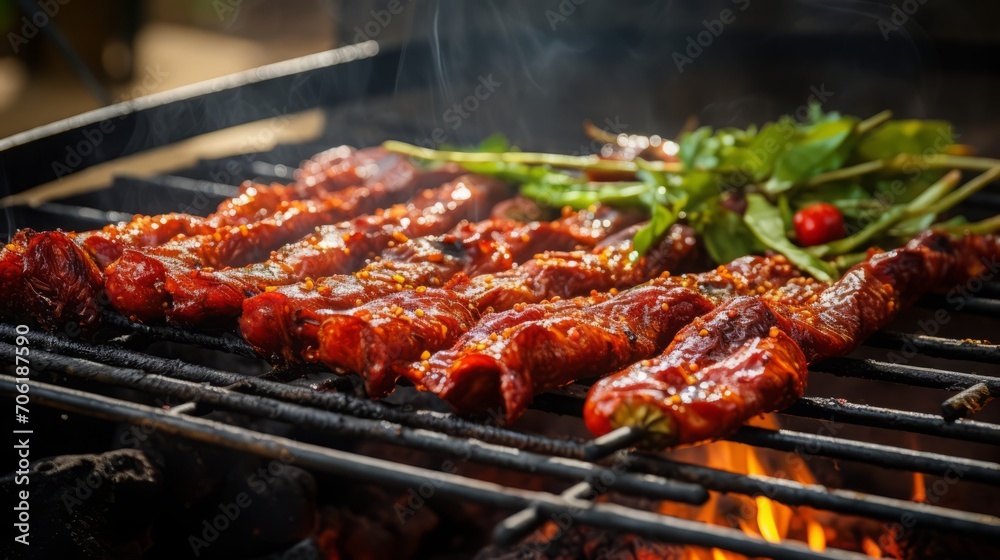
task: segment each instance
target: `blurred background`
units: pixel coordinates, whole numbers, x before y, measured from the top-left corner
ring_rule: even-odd
[[[6,40],[0,44],[0,137],[97,108],[106,100],[120,101],[331,48],[337,44],[335,25],[337,5],[336,0],[291,0],[279,2],[254,0],[51,0],[36,2],[43,15],[28,14],[32,0],[0,0],[0,27]],[[54,25],[107,96],[103,100],[90,90],[51,34]]]
[[[743,124],[792,112],[823,87],[832,93],[823,105],[864,115],[889,107],[904,116],[946,118],[982,127],[999,123],[995,99],[1000,48],[1000,3],[984,0],[778,0],[638,1],[564,0],[483,2],[387,0],[0,0],[0,28],[6,40],[0,43],[0,137],[120,101],[363,40],[376,39],[383,50],[429,43],[432,56],[404,58],[396,76],[399,91],[419,81],[425,96],[405,110],[380,109],[375,116],[389,123],[382,133],[396,132],[384,113],[431,122],[420,128],[418,139],[444,124],[447,108],[471,95],[479,78],[491,77],[503,84],[498,95],[467,119],[471,124],[449,135],[448,142],[472,142],[491,129],[505,129],[515,139],[541,134],[572,141],[561,147],[576,152],[581,120],[619,120],[631,126],[630,132],[674,133],[691,114],[710,124]],[[996,147],[993,133],[971,132],[964,142]]]

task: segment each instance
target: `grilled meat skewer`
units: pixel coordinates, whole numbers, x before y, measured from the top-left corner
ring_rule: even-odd
[[[443,233],[465,219],[478,219],[506,194],[506,188],[496,180],[473,176],[465,176],[441,187],[424,191],[406,204],[399,204],[378,212],[333,225],[317,227],[311,234],[274,252],[268,260],[242,267],[219,270],[194,268],[184,257],[166,256],[163,246],[154,255],[144,252],[127,251],[123,258],[108,268],[106,287],[112,304],[123,314],[146,322],[166,319],[173,323],[189,326],[223,328],[234,326],[245,298],[269,287],[356,270],[368,257],[376,254],[392,243],[405,241],[408,237]]]
[[[413,382],[437,394],[462,413],[482,413],[489,409],[503,407],[507,421],[512,422],[522,414],[535,395],[584,378],[595,377],[660,353],[680,329],[728,298],[791,282],[813,292],[819,285],[806,280],[782,256],[768,258],[745,257],[706,273],[661,277],[614,295],[607,292],[552,303],[521,306],[509,311],[488,316],[454,345],[406,368],[403,373]]]
[[[1000,238],[971,236],[955,239],[941,233],[925,232],[902,248],[883,253],[874,253],[813,299],[789,298],[785,287],[763,295],[735,298],[680,331],[660,357],[633,365],[596,383],[585,402],[585,422],[596,436],[624,425],[646,429],[650,443],[657,446],[678,445],[723,437],[737,430],[750,417],[789,406],[804,393],[808,363],[850,352],[922,294],[947,289],[984,272],[989,261],[1000,259]]]
[[[593,252],[545,253],[510,271],[453,281],[445,290],[414,291],[402,296],[374,300],[360,309],[334,314],[322,324],[319,333],[319,358],[330,367],[362,373],[372,397],[387,394],[392,388],[398,375],[394,362],[416,360],[423,354],[447,348],[463,334],[480,313],[488,314],[548,299],[571,297],[584,293],[630,287],[675,266],[691,253],[693,246],[693,231],[684,226],[677,226],[645,256],[634,261],[630,259],[632,248],[630,239],[609,247],[596,248]]]
[[[413,239],[383,253],[382,258],[352,275],[337,275],[317,280],[313,286],[290,285],[245,300],[240,325],[243,337],[263,355],[274,361],[317,361],[317,333],[320,323],[326,318],[396,291],[412,291],[441,286],[457,273],[488,273],[510,269],[543,249],[591,246],[610,231],[615,231],[634,222],[634,213],[623,214],[606,208],[568,213],[553,222],[533,222],[512,227],[510,220],[497,220],[461,225],[441,238]]]

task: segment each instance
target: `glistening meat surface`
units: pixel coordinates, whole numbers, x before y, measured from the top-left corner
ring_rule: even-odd
[[[160,261],[178,266],[166,269],[163,284],[163,302],[158,306],[145,306],[144,320],[165,318],[174,325],[227,327],[235,325],[245,299],[272,287],[353,271],[390,245],[403,244],[412,236],[440,234],[469,219],[478,220],[498,201],[506,195],[506,186],[494,180],[475,176],[465,176],[441,187],[424,191],[409,202],[338,224],[316,228],[313,233],[272,253],[268,260],[247,266],[220,270],[195,270],[174,261]],[[117,286],[117,271],[109,274],[109,290],[113,303]],[[154,317],[158,308],[163,315]]]
[[[661,352],[680,329],[721,302],[736,295],[752,293],[794,280],[802,285],[808,284],[783,257],[744,257],[726,266],[704,273],[662,277],[614,295],[606,292],[547,304],[520,305],[509,311],[488,316],[459,340],[456,345],[406,367],[405,375],[416,384],[440,396],[461,413],[479,413],[503,407],[508,423],[516,420],[536,395],[580,379],[599,376]]]
[[[170,304],[169,282],[184,274],[197,274],[200,268],[215,269],[230,266],[241,266],[267,258],[270,251],[303,237],[322,224],[336,223],[348,217],[376,209],[382,204],[411,196],[422,181],[415,181],[409,175],[368,186],[349,187],[332,196],[323,199],[292,202],[289,207],[262,221],[189,238],[179,238],[157,247],[127,249],[119,260],[108,267],[106,287],[112,304],[122,314],[137,321],[161,321]],[[223,305],[226,294],[222,290],[205,295],[212,304]],[[204,320],[206,314],[195,313],[193,319]],[[231,315],[219,319],[224,321],[233,319]]]
[[[352,275],[338,275],[319,280],[312,286],[292,285],[256,296],[245,301],[240,326],[243,337],[264,356],[277,361],[315,361],[318,357],[318,327],[325,318],[396,291],[418,291],[441,286],[457,273],[485,273],[506,270],[534,255],[541,248],[568,248],[591,245],[611,231],[616,231],[632,223],[633,216],[602,208],[568,213],[556,221],[519,224],[504,219],[461,225],[441,238],[413,239],[384,253],[380,259]]]
[[[465,323],[463,317],[470,310],[480,313],[486,311],[486,320],[491,321],[491,311],[504,311],[495,307],[500,302],[514,307],[541,300],[575,296],[601,288],[606,290],[635,285],[677,263],[691,252],[694,243],[687,242],[693,234],[689,228],[678,226],[644,257],[631,261],[631,243],[627,241],[589,253],[576,252],[557,255],[541,255],[521,266],[507,272],[463,279],[459,285],[483,286],[487,295],[504,294],[502,298],[492,297],[488,306],[476,299],[482,291],[465,292],[452,288],[433,294],[419,294],[425,305],[435,298],[441,299],[440,312],[421,318],[421,322],[413,322],[407,314],[396,317],[378,317],[383,329],[391,322],[395,337],[367,337],[351,348],[339,348],[338,320],[331,318],[320,331],[320,358],[332,368],[350,370],[365,376],[371,371],[383,372],[396,369],[392,364],[380,361],[389,357],[403,363],[447,347],[447,338],[431,336],[437,331],[446,330],[453,338],[466,333],[454,331]],[[519,271],[526,267],[541,276],[525,276]],[[392,387],[390,381],[380,379],[379,387],[384,390]],[[378,309],[387,308],[377,299],[371,305]],[[505,282],[509,278],[523,280],[517,284]],[[457,300],[463,306],[444,306]],[[497,282],[502,289],[495,291],[491,288]],[[573,302],[557,302],[557,308]],[[538,262],[547,263],[539,267],[530,266]],[[392,347],[391,353],[380,347]],[[504,327],[495,324],[496,332]],[[515,315],[520,322],[526,319]]]
[[[787,407],[804,393],[808,363],[850,352],[917,298],[929,292],[945,290],[980,274],[1000,257],[1000,241],[994,237],[967,236],[955,240],[941,233],[926,232],[901,249],[871,255],[816,297],[803,300],[788,296],[784,288],[759,296],[735,298],[679,332],[663,354],[654,359],[634,365],[597,383],[590,392],[585,403],[585,422],[596,436],[621,426],[636,426],[647,431],[650,443],[660,446],[690,443],[727,436],[755,415]]]

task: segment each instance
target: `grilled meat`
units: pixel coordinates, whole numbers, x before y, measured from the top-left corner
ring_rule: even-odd
[[[686,242],[694,234],[688,228],[678,226],[644,257],[631,261],[628,256],[632,251],[630,241],[585,253],[580,252],[543,254],[519,267],[493,275],[483,275],[451,283],[443,292],[431,294],[415,294],[426,307],[436,298],[441,300],[437,314],[420,317],[420,323],[413,322],[409,315],[401,314],[397,317],[376,315],[380,328],[394,336],[370,336],[358,339],[353,347],[343,347],[337,326],[345,322],[332,318],[322,325],[319,338],[320,358],[330,367],[351,370],[369,376],[372,371],[377,371],[380,382],[374,396],[380,396],[393,386],[396,373],[387,379],[385,372],[393,368],[392,362],[381,361],[389,358],[406,362],[447,347],[442,345],[466,332],[455,332],[462,325],[469,310],[478,312],[500,311],[547,299],[569,297],[599,289],[607,290],[637,284],[677,263],[690,252],[693,245]],[[435,329],[447,331],[448,337],[435,338],[416,332],[404,335],[418,329],[432,333]],[[377,299],[369,307],[384,310],[391,306]],[[520,322],[527,318],[516,315],[516,308],[514,316]],[[555,307],[561,307],[572,302],[561,302]],[[349,329],[358,330],[352,320]],[[501,332],[502,326],[491,332]],[[387,325],[393,322],[392,331]],[[394,305],[401,307],[394,298]]]
[[[453,348],[435,353],[428,359],[412,364],[404,370],[406,376],[416,384],[436,393],[461,413],[479,413],[503,407],[508,423],[519,417],[535,395],[580,379],[598,376],[660,353],[680,329],[724,300],[739,294],[748,294],[792,281],[804,287],[808,284],[784,258],[743,257],[724,267],[704,273],[661,277],[614,295],[607,292],[553,303],[518,306],[510,311],[489,316],[462,337]]]
[[[406,242],[409,237],[443,233],[465,219],[478,219],[506,194],[506,187],[495,180],[472,176],[466,176],[441,187],[424,191],[406,204],[399,204],[378,212],[333,225],[317,227],[311,234],[272,253],[268,260],[243,267],[218,270],[193,268],[184,258],[160,257],[131,251],[108,270],[107,287],[112,304],[124,314],[149,321],[166,319],[173,323],[190,326],[223,328],[233,326],[242,309],[243,300],[270,287],[356,270],[368,258],[376,255],[390,244]],[[142,284],[136,281],[134,274],[145,275]]]
[[[592,245],[606,233],[627,226],[634,219],[632,214],[622,214],[606,208],[568,213],[556,221],[521,224],[507,220],[491,220],[475,224],[461,225],[441,238],[413,239],[384,253],[380,260],[351,275],[336,275],[316,281],[310,290],[300,285],[288,286],[250,298],[244,303],[240,326],[243,337],[263,355],[277,361],[315,361],[318,357],[317,330],[325,318],[396,291],[412,291],[441,286],[457,273],[490,273],[509,269],[529,258],[541,249],[563,249]]]
[[[925,232],[901,249],[874,254],[848,271],[845,276],[814,297],[804,298],[785,287],[757,296],[735,298],[680,331],[660,357],[634,365],[595,384],[584,405],[587,427],[598,436],[620,426],[638,426],[648,431],[650,443],[660,446],[684,444],[727,436],[755,415],[787,407],[804,393],[808,363],[850,352],[918,297],[932,291],[945,290],[983,272],[989,261],[1000,259],[1000,238],[969,236],[955,240],[941,233]]]

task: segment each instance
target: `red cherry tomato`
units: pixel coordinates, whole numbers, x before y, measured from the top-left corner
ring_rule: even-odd
[[[793,223],[799,244],[803,246],[814,246],[842,238],[846,235],[846,230],[843,216],[837,207],[827,203],[818,203],[805,207],[794,215]]]

